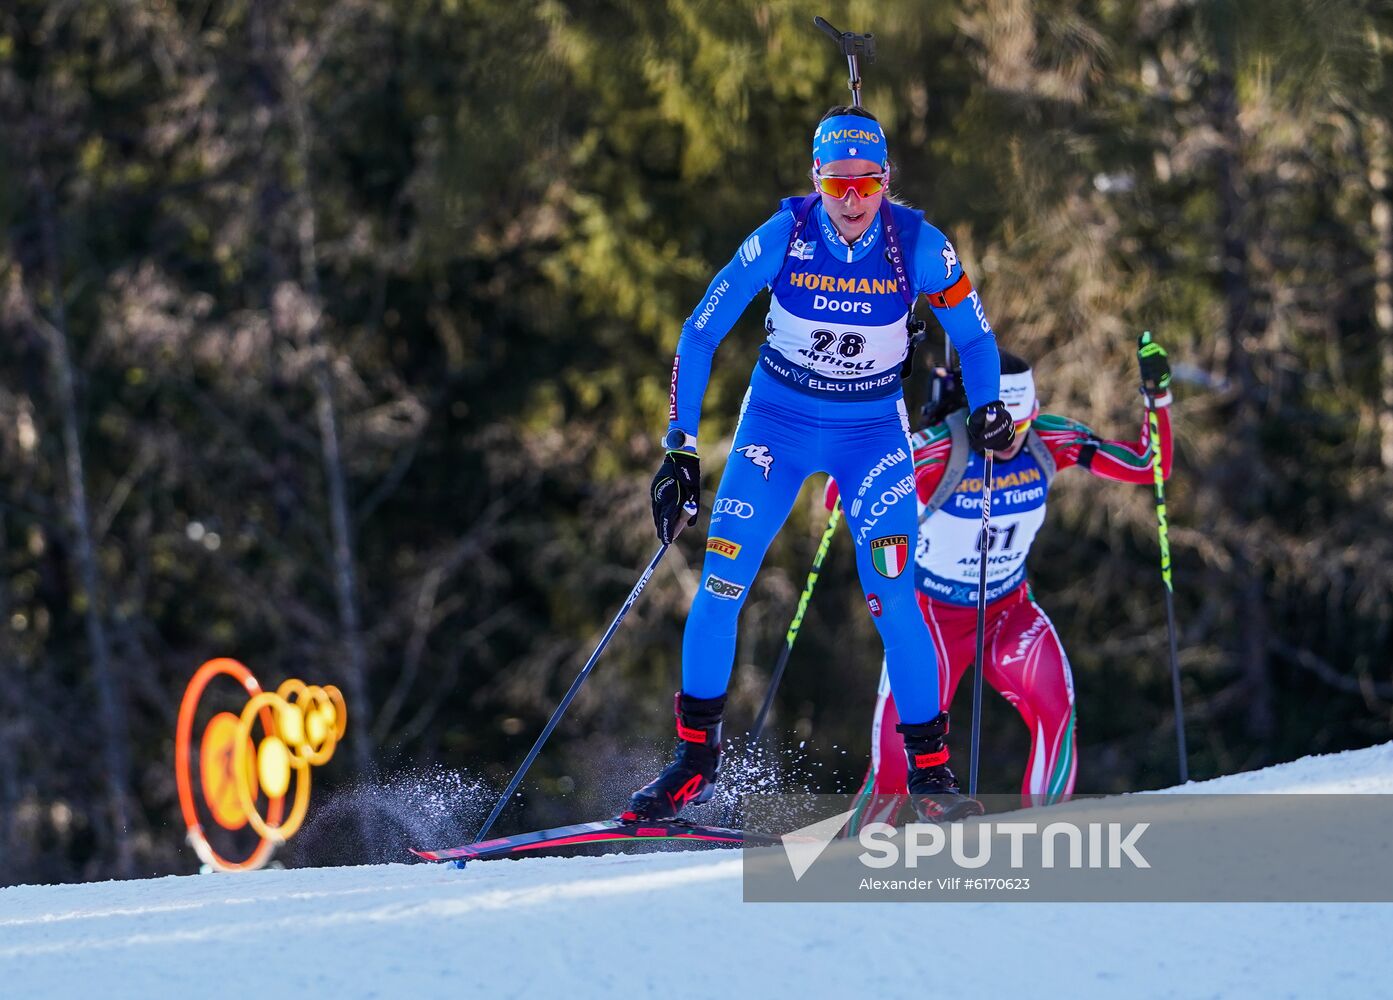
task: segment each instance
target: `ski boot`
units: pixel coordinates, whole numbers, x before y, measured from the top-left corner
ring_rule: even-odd
[[[618,818],[628,821],[657,821],[674,819],[685,806],[706,803],[714,794],[721,747],[722,718],[726,695],[711,699],[698,699],[679,692],[675,696],[676,726],[679,742],[673,761],[657,778],[631,795],[629,809]]]
[[[898,724],[896,728],[904,737],[906,755],[909,767],[907,786],[915,811],[921,821],[932,823],[951,822],[983,814],[984,808],[977,800],[962,794],[956,778],[947,765],[949,754],[945,739],[949,729],[948,712],[942,712],[930,722],[918,724]]]

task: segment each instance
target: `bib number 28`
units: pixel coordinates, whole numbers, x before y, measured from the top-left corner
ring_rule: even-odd
[[[833,350],[834,344],[837,353],[844,358],[855,358],[865,350],[866,339],[864,335],[853,332],[847,332],[839,335],[829,330],[817,330],[812,333],[813,345],[818,352],[827,353]]]

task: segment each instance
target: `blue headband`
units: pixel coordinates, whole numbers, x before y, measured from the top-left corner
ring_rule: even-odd
[[[888,161],[887,146],[883,130],[877,121],[857,115],[840,115],[821,121],[813,135],[813,157],[816,164],[825,164],[844,159],[864,159],[873,161],[885,166]]]

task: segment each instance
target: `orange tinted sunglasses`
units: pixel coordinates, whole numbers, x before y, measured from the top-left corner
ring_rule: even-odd
[[[855,191],[860,198],[867,198],[881,192],[884,188],[885,173],[846,177],[817,174],[819,191],[837,200],[843,200],[850,191]]]

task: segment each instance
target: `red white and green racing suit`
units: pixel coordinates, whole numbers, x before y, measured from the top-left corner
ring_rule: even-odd
[[[1102,440],[1083,423],[1044,413],[1036,418],[1030,432],[1038,441],[994,466],[985,627],[985,681],[1018,710],[1030,734],[1030,747],[1021,788],[1024,805],[1054,803],[1072,794],[1077,768],[1073,682],[1068,659],[1053,624],[1034,600],[1024,573],[1029,550],[1044,521],[1047,494],[1052,474],[1079,465],[1101,479],[1140,485],[1153,482],[1152,445],[1146,417],[1138,441]],[[916,555],[917,598],[935,644],[939,668],[941,706],[948,709],[959,682],[974,661],[983,457],[974,453],[953,492],[921,520]],[[871,762],[849,830],[853,834],[869,821],[892,822],[906,799],[906,761],[894,726],[900,721],[883,671],[871,731]],[[952,438],[947,422],[920,430],[912,438],[916,483],[921,507],[935,497],[950,465]],[[1172,447],[1168,408],[1157,410],[1162,475],[1170,474]]]

